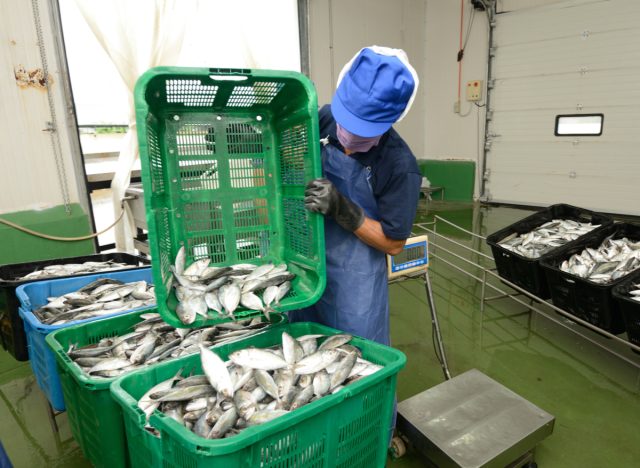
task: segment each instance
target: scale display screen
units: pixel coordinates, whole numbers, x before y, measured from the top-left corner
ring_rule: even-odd
[[[411,239],[409,239],[402,252],[390,258],[390,267],[391,273],[403,272],[407,270],[420,268],[428,265],[428,251],[427,240],[425,239],[419,241]]]

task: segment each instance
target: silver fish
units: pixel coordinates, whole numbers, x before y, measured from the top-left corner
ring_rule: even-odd
[[[302,359],[294,367],[295,374],[312,374],[325,368],[339,357],[339,352],[335,350],[322,350]]]
[[[190,276],[198,278],[205,272],[210,263],[210,258],[205,258],[196,261],[190,265],[184,271],[183,276],[191,277]]]
[[[211,395],[216,391],[213,387],[207,384],[208,385],[197,385],[186,387],[181,387],[171,390],[167,393],[159,396],[157,399],[155,394],[150,395],[151,398],[156,400],[159,402],[167,402],[186,401],[205,396]]]
[[[235,424],[238,418],[237,410],[233,405],[229,410],[222,414],[211,430],[207,437],[207,438],[212,439],[217,439],[223,437]]]
[[[207,292],[204,297],[206,304],[208,308],[215,311],[220,314],[222,311],[222,306],[218,298],[217,292],[211,291],[213,292]]]
[[[216,438],[226,438],[235,436],[247,427],[265,423],[284,415],[331,393],[339,392],[345,387],[382,368],[359,357],[360,352],[357,347],[344,344],[336,348],[321,350],[303,359],[291,366],[284,360],[285,351],[279,347],[263,349],[253,348],[240,349],[231,354],[229,362],[218,361],[215,365],[225,370],[235,390],[231,399],[221,391],[220,376],[210,380],[208,375],[183,378],[173,386],[167,385],[154,393],[147,393],[145,407],[157,408],[168,416],[182,422],[186,428],[201,437]],[[201,352],[202,369],[208,369],[209,354]],[[307,336],[302,341],[316,341],[320,336]],[[299,342],[285,335],[282,343]],[[343,336],[333,344],[347,341]],[[212,335],[211,330],[204,330],[202,334]],[[234,326],[225,328],[233,332],[237,331]],[[312,368],[322,368],[314,374]],[[274,367],[274,369],[260,369],[260,367]],[[247,320],[245,324],[254,323]]]
[[[313,391],[315,396],[320,397],[324,395],[329,391],[331,382],[329,375],[325,370],[321,370],[314,375],[312,386],[313,386]]]
[[[156,345],[158,338],[154,333],[148,333],[135,351],[131,355],[129,359],[132,364],[139,364],[145,362],[148,357],[153,351]]]
[[[182,301],[184,302],[179,302],[176,308],[176,313],[178,317],[183,324],[188,325],[194,323],[197,315],[196,311],[193,307],[189,307],[186,301]]]
[[[263,411],[259,411],[253,414],[252,417],[247,420],[247,425],[252,426],[266,423],[274,419],[289,413],[289,411],[283,410],[267,410]]]
[[[287,366],[287,362],[283,359],[273,353],[266,350],[254,348],[249,348],[233,352],[229,357],[236,365],[238,365],[254,369],[269,370],[279,369]]]
[[[233,398],[234,392],[234,387],[227,368],[224,362],[217,354],[201,345],[200,346],[200,352],[203,370],[211,385],[213,387],[226,398]]]
[[[175,262],[174,262],[176,273],[181,276],[184,274],[186,261],[186,254],[185,247],[181,246],[176,256]]]
[[[308,386],[300,391],[296,396],[291,404],[290,409],[292,411],[298,408],[307,404],[312,397],[314,393],[313,386]]]
[[[260,369],[256,369],[254,373],[257,383],[262,387],[266,394],[277,400],[281,399],[280,398],[278,392],[278,387],[275,382],[272,376],[266,371]]]
[[[319,346],[318,350],[326,350],[336,348],[343,345],[347,343],[351,340],[352,336],[347,334],[336,334],[338,335],[333,335],[328,338]]]
[[[264,310],[264,306],[261,299],[258,296],[251,292],[247,293],[241,294],[240,302],[243,306],[250,310],[255,310],[260,311]]]
[[[304,351],[297,340],[292,337],[286,332],[282,332],[282,345],[284,357],[286,361],[289,365],[293,365],[304,357]]]
[[[499,245],[505,249],[512,251],[527,258],[537,258],[571,241],[576,239],[600,226],[571,220],[554,219],[554,220],[547,222],[527,233],[518,234],[514,232],[499,241]]]
[[[330,389],[332,389],[343,383],[349,375],[356,362],[357,357],[355,353],[349,353],[341,360],[338,367],[333,375],[331,375],[330,383]]]
[[[239,287],[233,284],[224,287],[222,294],[219,299],[227,314],[232,315],[237,308],[240,302],[241,296],[241,291]]]
[[[560,264],[559,268],[563,271],[598,284],[606,284],[621,278],[640,267],[640,249],[634,247],[635,243],[626,238],[614,239],[610,236],[601,242],[600,246],[596,249],[586,248],[582,252],[574,254]]]
[[[275,268],[273,264],[265,264],[258,267],[252,272],[247,276],[246,281],[249,281],[264,276]]]
[[[137,265],[127,264],[110,260],[102,262],[87,261],[81,264],[56,264],[44,266],[42,269],[34,271],[18,277],[9,277],[3,279],[16,281],[19,280],[29,280],[51,278],[63,276],[76,275],[128,269],[137,267]]]
[[[92,367],[88,372],[88,374],[91,374],[107,370],[115,370],[131,366],[131,361],[120,358],[112,358],[110,359],[106,359]]]

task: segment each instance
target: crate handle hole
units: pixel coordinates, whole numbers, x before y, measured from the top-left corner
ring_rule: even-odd
[[[226,81],[244,81],[248,79],[248,77],[247,76],[235,75],[212,75],[208,76],[213,80]]]

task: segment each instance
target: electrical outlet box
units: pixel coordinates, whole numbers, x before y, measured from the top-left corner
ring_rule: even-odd
[[[483,80],[475,80],[467,82],[466,93],[466,100],[472,102],[476,102],[482,100],[482,96]]]

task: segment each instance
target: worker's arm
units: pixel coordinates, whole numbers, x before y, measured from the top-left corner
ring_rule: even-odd
[[[370,218],[365,217],[361,226],[354,231],[354,234],[361,240],[367,244],[389,255],[396,255],[402,252],[407,239],[399,240],[388,238],[383,231],[381,223]]]
[[[365,216],[363,209],[341,194],[328,179],[315,179],[308,184],[305,193],[305,207],[311,211],[318,212],[331,217],[345,229],[353,233],[365,243],[387,254],[395,255],[401,252],[406,241],[393,239],[386,236],[379,222]]]

